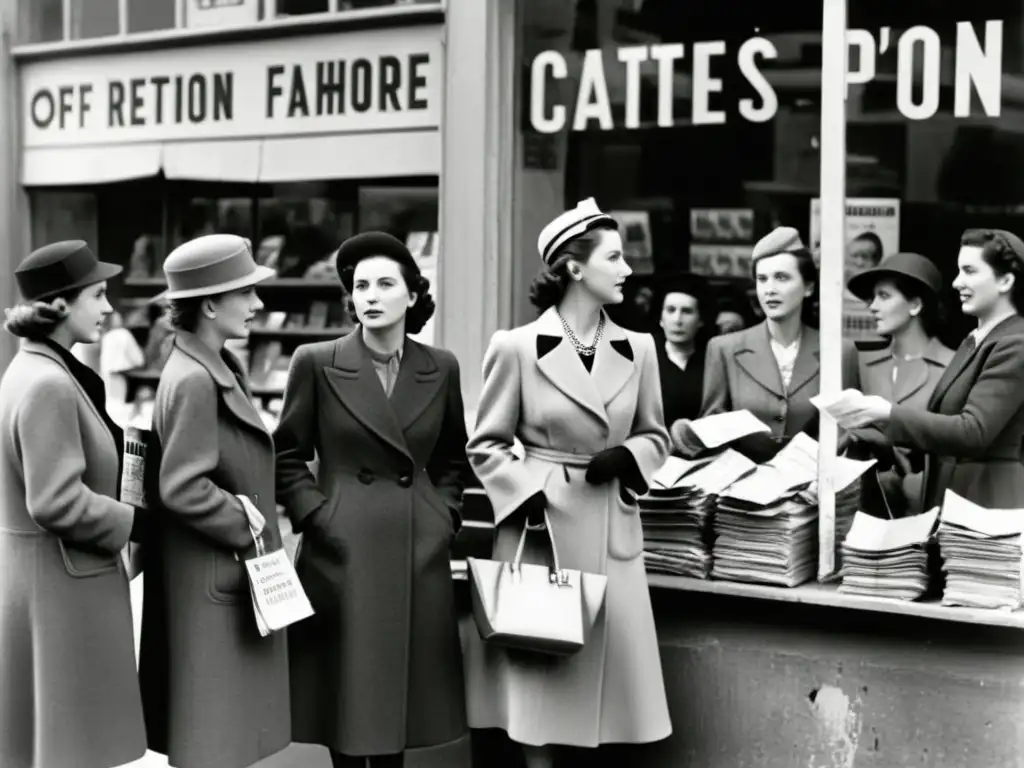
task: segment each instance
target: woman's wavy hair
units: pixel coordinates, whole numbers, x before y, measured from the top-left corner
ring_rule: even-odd
[[[554,253],[550,265],[545,267],[532,281],[529,294],[530,301],[540,313],[561,302],[571,281],[568,269],[568,262],[574,260],[585,264],[600,243],[601,231],[618,231],[618,226],[616,222],[603,219],[594,225],[562,245]]]
[[[961,246],[980,247],[983,260],[991,267],[997,276],[1012,274],[1015,279],[1010,295],[1011,303],[1018,314],[1024,312],[1024,261],[1011,244],[1000,231],[989,229],[971,229],[964,232],[961,238]]]
[[[812,293],[804,298],[801,313],[801,321],[806,325],[813,328],[819,328],[819,273],[813,254],[806,247],[799,247],[791,250],[778,253],[769,253],[752,260],[751,267],[751,274],[756,286],[757,270],[757,265],[766,258],[784,253],[791,255],[796,259],[798,272],[806,285],[810,285],[813,289]]]
[[[33,341],[40,341],[48,339],[69,314],[69,307],[79,296],[86,287],[81,287],[62,292],[45,300],[18,303],[13,307],[4,310],[5,318],[4,329],[13,335]]]
[[[404,281],[409,292],[417,295],[415,303],[408,309],[405,320],[405,330],[407,334],[418,334],[434,314],[436,309],[436,304],[430,292],[430,280],[418,272],[413,273],[408,266],[396,261],[399,266]],[[344,266],[339,272],[343,283],[352,285],[354,281],[355,264]],[[349,317],[356,321],[357,316],[351,296],[346,294],[344,301]]]

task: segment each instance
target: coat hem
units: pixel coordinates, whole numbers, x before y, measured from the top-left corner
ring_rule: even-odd
[[[580,740],[549,741],[526,738],[524,733],[518,735],[504,725],[489,725],[479,724],[472,727],[476,729],[487,729],[494,728],[505,732],[511,740],[521,745],[534,747],[555,746],[582,748],[595,748],[605,745],[619,744],[634,745],[657,743],[670,737],[673,732],[671,726],[661,735],[639,735],[614,739]]]

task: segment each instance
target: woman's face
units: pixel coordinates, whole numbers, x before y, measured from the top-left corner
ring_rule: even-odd
[[[107,298],[107,283],[105,281],[85,287],[74,300],[66,303],[68,315],[63,322],[71,337],[72,343],[88,344],[97,342],[102,335],[105,322],[113,310]]]
[[[756,292],[762,310],[768,319],[779,321],[801,312],[804,300],[813,294],[814,286],[805,283],[799,271],[797,257],[785,253],[763,258],[758,261],[755,268]]]
[[[716,326],[718,335],[722,335],[739,331],[745,329],[745,323],[743,317],[737,312],[730,310],[721,310],[716,317]]]
[[[582,284],[603,304],[617,304],[623,301],[623,285],[626,278],[633,273],[624,257],[621,236],[617,231],[605,230],[598,230],[599,242],[586,263],[578,263]]]
[[[392,259],[384,256],[376,256],[361,260],[356,264],[353,277],[353,288],[351,296],[358,321],[366,328],[377,330],[387,329],[404,322],[407,312],[416,303],[416,295],[409,291],[398,263]]]
[[[875,321],[876,332],[882,335],[890,335],[898,333],[907,327],[922,310],[923,304],[920,298],[908,298],[898,290],[894,281],[885,279],[877,280],[874,289],[874,296],[868,307]]]
[[[667,341],[674,344],[688,345],[693,343],[702,324],[697,298],[686,293],[678,292],[671,292],[666,295],[663,303],[660,320],[660,325],[664,332]]]
[[[952,284],[954,289],[958,292],[963,313],[974,317],[990,315],[1008,297],[1013,287],[1014,277],[1009,274],[998,276],[990,265],[983,259],[981,246],[961,246],[958,258],[958,273]]]
[[[243,339],[248,338],[255,315],[264,305],[257,295],[255,287],[250,286],[242,289],[221,294],[208,300],[213,317],[207,316],[216,327],[222,337],[226,339]]]

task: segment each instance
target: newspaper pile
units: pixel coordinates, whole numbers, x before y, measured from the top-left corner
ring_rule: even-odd
[[[846,594],[910,601],[918,599],[926,593],[929,582],[927,546],[940,512],[937,507],[927,513],[899,519],[882,519],[857,511],[849,532],[842,543],[843,558],[839,591]]]

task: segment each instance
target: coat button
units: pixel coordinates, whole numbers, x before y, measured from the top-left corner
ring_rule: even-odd
[[[368,485],[372,483],[374,479],[374,474],[370,469],[366,468],[361,468],[357,475],[357,479],[362,483]]]
[[[407,475],[403,475],[398,478],[398,483],[401,487],[405,488],[409,488],[412,484],[412,480],[411,476]]]

